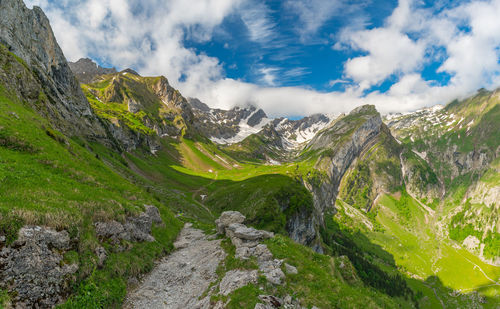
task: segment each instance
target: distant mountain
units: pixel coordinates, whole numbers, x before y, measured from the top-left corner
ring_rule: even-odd
[[[289,150],[296,149],[301,145],[310,140],[320,130],[325,127],[333,120],[334,116],[319,114],[306,117],[299,120],[291,120],[284,118],[270,119],[264,111],[253,106],[245,107],[247,108],[236,107],[230,110],[212,109],[197,99],[191,98],[187,100],[191,105],[198,121],[200,129],[214,142],[218,144],[235,144],[241,142],[250,135],[259,133],[267,126],[272,127],[280,137],[282,141],[280,147],[284,150]]]
[[[94,79],[96,77],[101,75],[112,74],[117,72],[115,68],[104,68],[96,64],[95,62],[88,58],[82,58],[77,61],[68,63],[72,71],[75,75],[78,80],[82,83],[91,83]]]
[[[382,116],[373,105],[364,105],[342,115],[315,114],[298,120],[268,117],[265,111],[252,106],[216,110],[197,99],[184,97],[164,76],[145,77],[130,69],[119,71],[101,68],[87,58],[68,64],[40,7],[29,10],[21,0],[0,0],[0,307],[120,308],[129,290],[167,254],[183,259],[200,241],[216,250],[212,254],[191,256],[184,260],[198,260],[210,269],[210,276],[198,281],[191,266],[176,262],[201,296],[204,292],[207,307],[256,308],[264,301],[276,307],[292,305],[298,308],[349,308],[354,307],[381,308],[493,308],[500,302],[498,286],[500,251],[500,91],[481,90],[472,97],[412,113]],[[215,233],[215,218],[219,232],[222,226],[227,236],[211,237],[211,243],[194,227]],[[162,281],[153,282],[160,289],[169,288]]]

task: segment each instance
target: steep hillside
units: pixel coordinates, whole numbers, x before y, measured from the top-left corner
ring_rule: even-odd
[[[130,299],[151,300],[160,293],[183,295],[197,295],[189,304],[204,300],[207,307],[252,308],[274,298],[296,308],[311,307],[433,308],[438,307],[495,308],[500,301],[499,258],[499,93],[481,90],[474,97],[437,108],[383,119],[374,106],[365,105],[337,117],[318,114],[298,120],[270,119],[263,110],[252,107],[223,110],[210,108],[198,100],[185,98],[163,77],[144,77],[129,68],[120,72],[102,68],[87,59],[71,66],[84,84],[77,83],[53,35],[48,20],[39,8],[28,10],[20,0],[0,0],[0,305],[10,307],[116,308],[123,305],[128,291]],[[171,276],[172,280],[139,280],[155,267],[151,278]],[[220,213],[238,210],[228,217],[237,220],[224,225]],[[178,280],[193,286],[192,291],[179,291]],[[206,261],[202,265],[186,267],[186,261]],[[145,284],[144,294],[130,291]],[[175,253],[155,264],[159,259],[176,249]],[[174,241],[185,222],[185,226],[174,247]],[[206,236],[217,230],[221,236]]]
[[[428,163],[437,176],[442,188],[442,203],[437,197],[425,199],[422,201],[432,204],[434,209],[439,205],[439,213],[443,217],[444,233],[470,250],[480,255],[484,260],[499,266],[500,246],[500,223],[498,219],[500,184],[496,176],[498,172],[498,158],[500,154],[499,118],[500,104],[499,92],[480,89],[476,95],[464,100],[452,102],[443,108],[434,108],[388,119],[388,124],[395,136],[410,150]],[[416,190],[425,193],[429,190]]]
[[[26,8],[22,1],[14,0],[5,0],[0,3],[0,43],[12,53],[22,60],[22,64],[30,73],[25,75],[23,69],[19,68],[9,67],[8,59],[2,58],[3,63],[2,84],[14,92],[47,118],[54,127],[70,135],[76,135],[103,142],[108,142],[105,128],[93,113],[79,86],[79,84],[73,75],[51,29],[49,21],[41,9],[36,7],[32,10]],[[41,99],[45,104],[37,104]]]
[[[0,227],[0,291],[8,297],[1,302],[12,302],[29,307],[36,306],[49,307],[73,293],[74,301],[82,306],[93,303],[108,307],[119,304],[126,290],[127,277],[134,277],[151,268],[155,259],[171,249],[180,224],[169,209],[162,205],[144,190],[125,180],[85,148],[79,139],[70,139],[52,126],[48,120],[41,117],[25,102],[18,99],[16,93],[2,85],[0,89]],[[124,223],[144,211],[144,205],[155,205],[159,210],[164,224],[151,227],[155,242],[136,241],[132,239],[113,242],[104,237],[100,238],[94,227],[95,222],[115,220]],[[2,61],[16,71],[24,69],[24,74],[29,74],[21,61],[2,48]],[[21,237],[22,232],[32,228],[36,231]],[[57,244],[49,244],[51,237],[56,237]],[[88,291],[93,291],[92,300],[87,295]],[[37,104],[46,104],[42,99]],[[61,236],[55,235],[56,230]]]

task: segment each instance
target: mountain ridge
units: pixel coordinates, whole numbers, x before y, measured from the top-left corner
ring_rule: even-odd
[[[229,239],[220,242],[226,258],[212,261],[220,280],[240,269],[266,276],[212,301],[228,308],[253,308],[262,298],[260,286],[273,297],[292,295],[301,306],[349,307],[353,299],[364,299],[372,307],[434,307],[438,306],[494,308],[499,301],[498,284],[500,269],[492,265],[500,255],[498,244],[498,146],[499,93],[482,90],[472,97],[443,107],[384,119],[374,106],[365,105],[337,117],[316,114],[299,120],[269,119],[263,110],[252,107],[218,111],[195,99],[185,98],[164,76],[144,77],[129,69],[117,73],[98,68],[90,82],[79,86],[52,34],[49,22],[38,7],[29,11],[20,0],[0,1],[0,75],[0,304],[7,306],[120,307],[128,290],[153,268],[156,260],[171,252],[182,225],[189,223],[209,234],[215,232],[214,220],[226,211],[240,211],[236,224],[227,226]],[[277,276],[292,269],[269,257],[264,245],[278,258],[297,266],[298,273],[283,279],[283,287],[273,283]],[[264,244],[254,244],[258,228],[278,235]],[[237,136],[233,143],[213,143],[213,137],[228,140]],[[49,273],[48,285],[36,281]],[[248,246],[242,246],[238,237],[248,237]],[[19,26],[15,19],[34,21]],[[240,225],[242,215],[249,227]],[[245,259],[253,251],[258,257]],[[222,286],[215,278],[212,287]],[[46,38],[48,43],[43,45],[38,38]]]

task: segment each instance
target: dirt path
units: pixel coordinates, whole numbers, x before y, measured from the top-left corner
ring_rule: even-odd
[[[217,279],[216,269],[221,261],[225,258],[226,254],[220,245],[221,240],[208,240],[204,233],[200,230],[192,228],[191,224],[186,224],[174,245],[178,249],[170,255],[162,259],[151,272],[144,279],[137,288],[129,293],[123,307],[128,309],[133,308],[164,309],[209,308],[209,297],[199,299],[209,287],[210,283]]]
[[[210,215],[214,216],[210,209],[204,205],[203,200],[202,198],[202,202],[198,202],[196,199],[196,196],[205,189],[206,189],[206,187],[211,185],[217,181],[218,176],[217,171],[214,178],[215,179],[212,179],[210,183],[197,189],[197,190],[193,192],[192,196],[191,196],[193,201],[198,205],[205,209]]]

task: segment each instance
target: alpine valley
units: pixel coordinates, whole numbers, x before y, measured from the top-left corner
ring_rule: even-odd
[[[250,105],[226,110],[214,109],[197,99],[185,97],[169,83],[168,76],[143,77],[130,68],[121,71],[101,67],[88,58],[69,64],[58,45],[47,18],[40,8],[28,9],[21,0],[0,0],[0,308],[341,308],[500,308],[500,90],[480,90],[470,98],[405,114],[381,115],[374,106],[365,105],[341,115],[317,114],[295,120],[268,117],[265,111]]]

